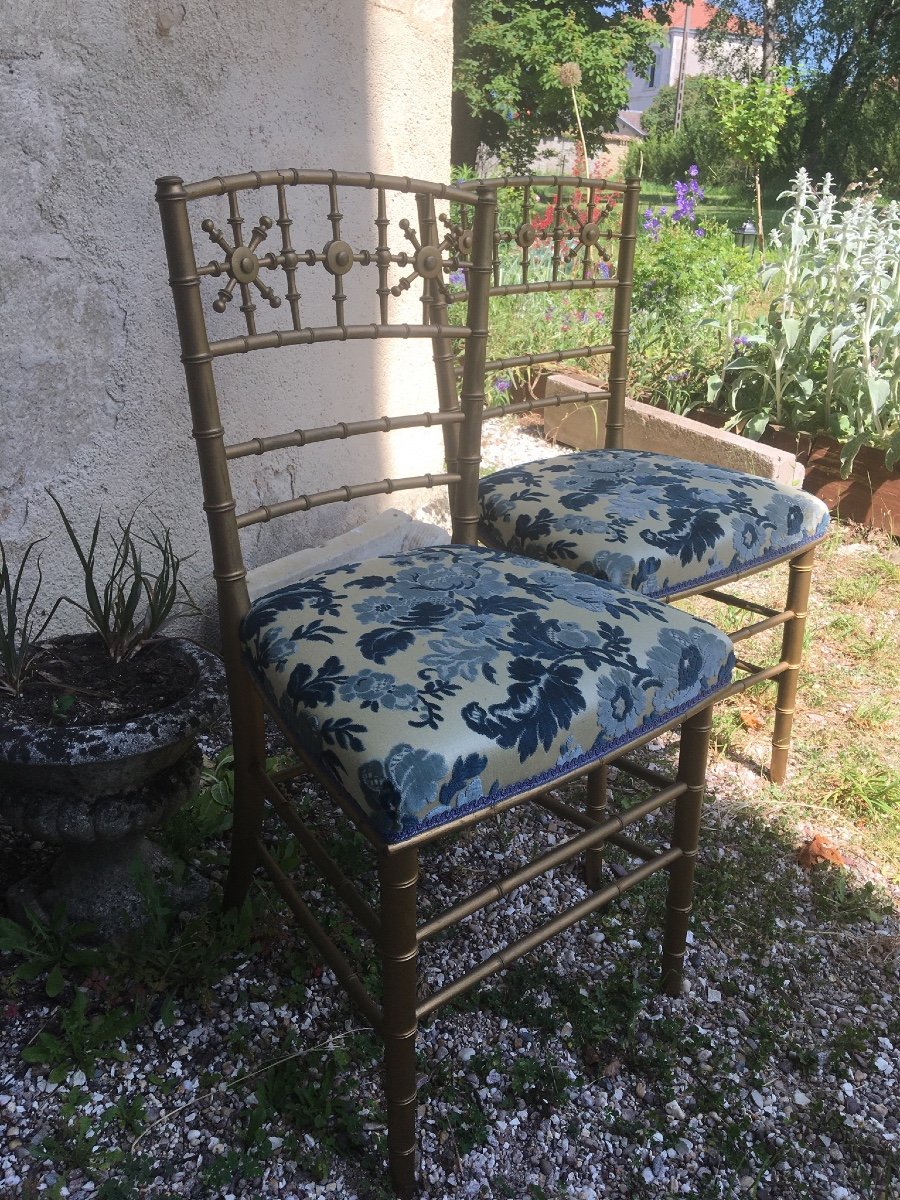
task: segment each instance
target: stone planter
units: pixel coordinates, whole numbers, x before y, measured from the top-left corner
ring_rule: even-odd
[[[113,937],[142,922],[145,910],[141,874],[171,880],[173,903],[184,904],[197,897],[197,881],[177,884],[175,865],[143,835],[178,809],[198,786],[201,760],[195,737],[225,713],[227,698],[223,665],[217,656],[184,639],[166,639],[166,646],[190,683],[184,697],[159,711],[118,723],[73,728],[41,725],[25,720],[0,721],[0,817],[25,835],[62,846],[62,853],[46,873],[37,873],[13,885],[6,895],[12,913],[21,918],[29,908],[44,919],[61,903],[72,920],[93,922],[100,936]]]

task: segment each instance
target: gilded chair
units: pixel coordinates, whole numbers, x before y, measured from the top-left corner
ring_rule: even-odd
[[[383,1041],[390,1177],[399,1196],[415,1194],[416,1026],[442,1005],[658,871],[670,876],[662,955],[662,984],[672,995],[680,990],[708,743],[710,702],[730,682],[732,643],[712,626],[642,597],[523,557],[477,546],[477,488],[495,196],[490,188],[471,191],[406,178],[291,169],[246,173],[191,183],[165,176],[157,190],[210,536],[233,723],[235,766],[234,832],[225,902],[240,904],[256,868],[265,869],[312,942]],[[385,411],[339,420],[342,394],[329,398],[335,421],[316,427],[225,438],[219,394],[232,389],[237,355],[252,386],[254,357],[264,351],[298,355],[296,419],[321,399],[301,384],[311,347],[341,359],[356,342],[430,338],[440,377],[453,378],[448,336],[465,345],[461,392],[434,412]],[[277,518],[310,512],[323,505],[422,487],[449,488],[454,543],[333,567],[249,601],[241,535]],[[575,830],[530,862],[422,921],[416,914],[420,851],[436,840],[528,801],[550,807]],[[345,484],[237,508],[234,467],[249,456],[296,452],[299,471],[331,441],[342,455],[358,438],[394,439],[402,430],[453,428],[454,463],[443,472]],[[545,873],[581,856],[588,883],[579,900],[505,947],[489,947],[480,963],[426,996],[419,991],[416,960],[424,943]],[[547,792],[683,721],[676,779],[642,771],[654,793],[610,817],[593,800],[578,808]],[[371,942],[382,980],[374,995],[282,868],[263,837],[263,808],[279,817]],[[297,771],[309,772],[374,850],[380,898],[373,904],[292,805],[288,781]],[[265,769],[264,711],[272,716],[294,746],[301,766],[270,778]],[[467,271],[470,285],[465,324],[447,328],[444,277],[451,269]],[[673,829],[665,845],[645,846],[631,835],[636,821],[668,805]],[[370,232],[348,242],[341,209],[370,203]],[[625,872],[603,876],[602,849],[607,842],[626,849],[632,860]],[[466,237],[439,231],[436,204],[447,223],[468,212]],[[300,243],[323,249],[296,251],[292,211],[305,213]],[[255,302],[260,296],[275,308],[267,328]],[[248,208],[258,221],[248,241],[241,233]],[[412,295],[422,298],[419,323],[407,312]],[[231,235],[208,214],[223,208]],[[309,300],[319,286],[323,304],[310,315]],[[204,263],[201,246],[210,239],[215,257]],[[227,312],[232,328],[217,330]]]
[[[502,297],[541,297],[568,304],[571,318],[564,344],[519,357],[491,358],[486,367],[491,373],[600,356],[607,360],[606,385],[539,401],[533,395],[486,410],[485,419],[562,404],[606,404],[604,447],[501,470],[481,481],[479,538],[487,545],[569,568],[666,602],[699,594],[756,618],[730,634],[735,644],[783,625],[780,661],[764,667],[739,657],[732,693],[767,680],[778,681],[769,773],[774,782],[784,781],[790,745],[815,547],[828,530],[828,511],[820,500],[795,488],[744,473],[662,454],[625,449],[625,405],[634,255],[640,182],[556,177],[508,177],[486,181],[500,190],[500,211],[510,215],[495,231],[494,304]],[[764,607],[721,588],[785,561],[788,565],[787,595],[782,608]],[[461,211],[456,233],[466,239],[466,210]],[[601,309],[612,316],[608,327],[594,319]],[[609,336],[589,338],[592,328],[609,331]]]

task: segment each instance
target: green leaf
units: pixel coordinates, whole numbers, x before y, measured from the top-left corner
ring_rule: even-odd
[[[810,354],[814,354],[828,332],[828,327],[816,321],[810,333],[809,340],[809,350]]]
[[[895,464],[900,458],[900,430],[896,430],[891,436],[885,454],[885,459],[888,470],[892,470]]]
[[[788,348],[791,349],[795,346],[802,327],[802,322],[794,318],[784,317],[782,320],[782,330],[785,342]]]
[[[742,435],[756,441],[761,437],[769,423],[769,414],[767,411],[755,414],[745,425],[742,430]]]
[[[867,378],[867,386],[873,413],[878,414],[890,398],[890,381],[882,377],[870,375]]]
[[[866,433],[862,432],[857,434],[841,447],[840,464],[841,474],[842,478],[847,478],[852,470],[853,463],[858,452],[866,440]]]
[[[160,1020],[165,1028],[171,1028],[175,1020],[175,1009],[174,1000],[171,995],[167,995],[164,1000],[160,1010]]]
[[[30,939],[26,930],[17,923],[7,918],[0,918],[0,950],[24,952],[30,947]]]
[[[65,986],[65,979],[59,966],[56,964],[50,972],[46,981],[46,993],[48,997],[54,998],[60,994]]]
[[[16,970],[16,974],[17,978],[27,981],[32,981],[39,977],[47,967],[47,961],[44,955],[19,964]]]

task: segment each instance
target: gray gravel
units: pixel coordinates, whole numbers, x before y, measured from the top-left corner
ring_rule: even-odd
[[[662,889],[657,879],[603,916],[564,933],[456,1010],[444,1010],[419,1033],[422,1200],[692,1196],[885,1200],[900,1195],[900,924],[896,905],[873,912],[797,867],[792,850],[805,834],[760,822],[751,813],[763,786],[755,770],[723,760],[711,770],[685,994],[675,1001],[655,994]],[[241,961],[197,1002],[180,1002],[120,1044],[121,1061],[101,1061],[90,1078],[77,1071],[55,1087],[19,1054],[54,1017],[53,1004],[21,1011],[7,1001],[0,1048],[0,1196],[253,1198],[266,1197],[374,1200],[385,1195],[377,1058],[329,970],[289,980],[286,958],[263,951]],[[329,1125],[291,1131],[275,1117],[258,1129],[251,1172],[242,1133],[289,1036],[313,1072],[341,1059],[331,1087],[360,1118],[363,1151],[335,1149]],[[526,858],[564,833],[555,817],[529,810],[427,852],[428,900],[448,900],[460,880],[474,887],[502,858]],[[584,891],[574,868],[562,870],[467,923],[477,942],[513,938]],[[429,947],[423,956],[424,980],[433,987],[481,957],[456,935]],[[499,438],[492,456],[523,459],[539,454],[531,437],[516,430]],[[65,1170],[42,1159],[41,1142],[65,1129],[70,1146]],[[145,1115],[129,1132],[120,1117],[124,1103],[138,1096]],[[877,865],[855,859],[858,882],[880,881]],[[654,758],[672,751],[665,739],[648,748]]]

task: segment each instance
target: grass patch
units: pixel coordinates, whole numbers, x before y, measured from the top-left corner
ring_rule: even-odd
[[[855,844],[881,865],[888,877],[900,879],[900,706],[896,701],[900,680],[896,630],[900,603],[900,545],[887,536],[836,521],[818,553],[814,571],[788,777],[784,786],[763,791],[762,807],[833,831],[838,844]],[[776,691],[773,685],[760,685],[715,707],[713,734],[714,754],[720,758],[767,764]],[[784,601],[787,571],[783,566],[749,578],[734,589],[747,598],[775,607]],[[779,661],[780,633],[773,631],[742,645],[743,652],[760,666]],[[733,628],[735,614],[714,603],[695,599],[685,606],[722,627]]]

